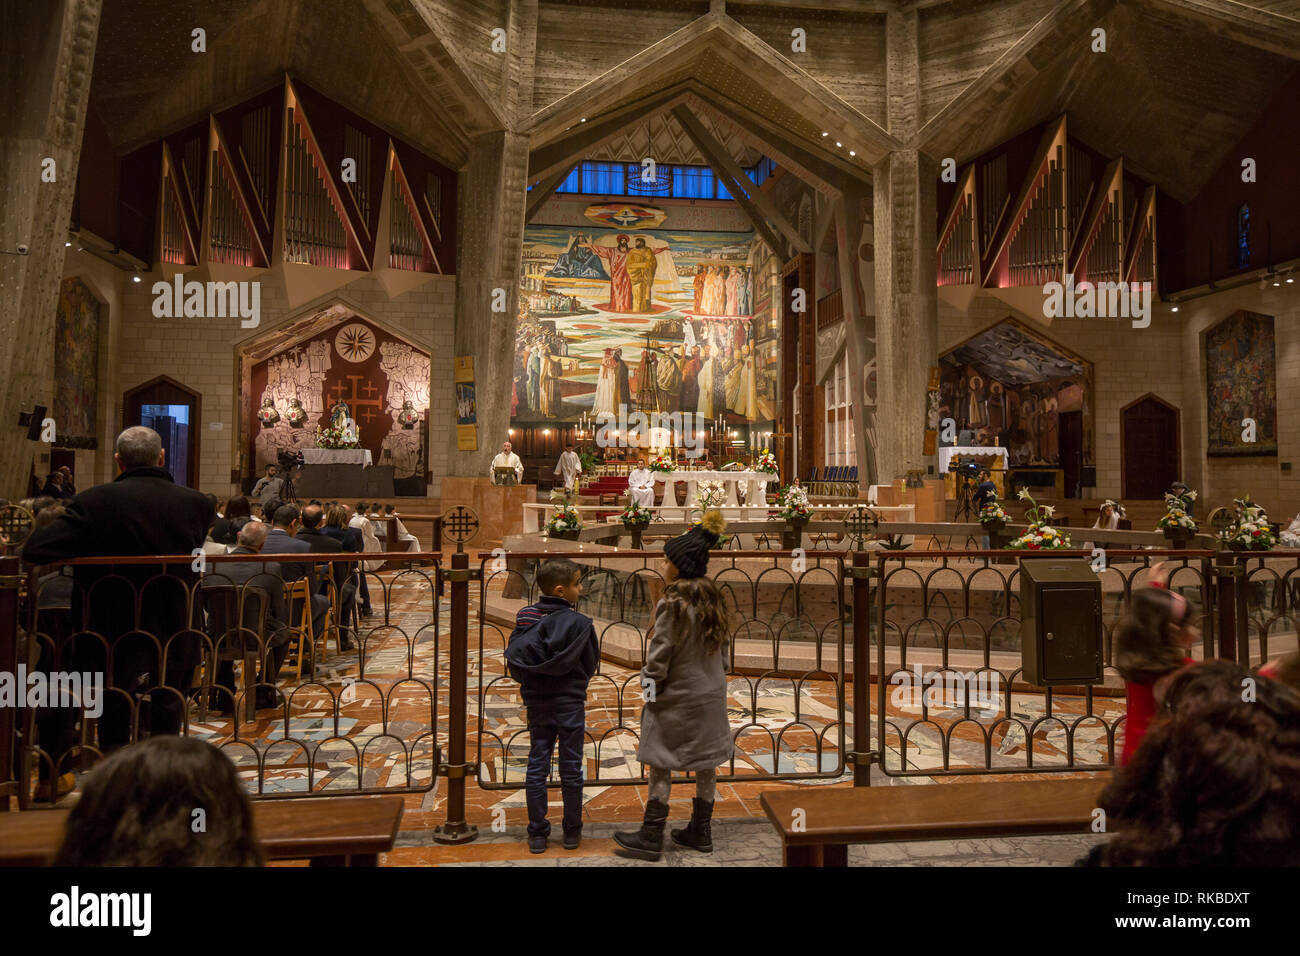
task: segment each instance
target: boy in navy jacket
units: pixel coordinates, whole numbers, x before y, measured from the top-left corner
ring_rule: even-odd
[[[520,610],[505,653],[510,675],[519,682],[527,713],[531,745],[525,785],[529,818],[528,833],[531,853],[544,853],[551,827],[547,818],[547,782],[554,745],[559,742],[559,766],[563,798],[563,847],[570,850],[579,847],[582,827],[582,771],[587,684],[600,663],[598,644],[592,620],[573,608],[581,595],[581,567],[568,559],[551,559],[542,563],[537,574],[538,602]]]

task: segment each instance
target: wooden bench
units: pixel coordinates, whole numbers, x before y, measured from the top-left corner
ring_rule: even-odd
[[[312,866],[378,866],[378,854],[393,849],[403,811],[403,797],[395,795],[301,799],[265,799],[252,802],[254,824],[263,854],[268,860],[309,859]],[[0,813],[0,866],[45,866],[51,862],[63,840],[69,810],[55,809]]]
[[[1089,832],[1100,794],[1111,778],[1109,773],[1086,779],[891,786],[863,788],[805,788],[763,792],[759,798],[770,822],[783,838],[784,866],[847,866],[847,845],[858,844]]]

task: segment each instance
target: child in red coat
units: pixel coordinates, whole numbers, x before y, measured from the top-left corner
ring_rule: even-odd
[[[1199,637],[1199,631],[1188,622],[1189,608],[1185,597],[1167,587],[1167,573],[1157,564],[1151,586],[1133,593],[1128,613],[1120,624],[1115,637],[1114,664],[1126,683],[1127,709],[1124,744],[1120,764],[1127,764],[1137,749],[1156,711],[1161,688],[1168,678],[1188,664],[1195,663],[1186,653]]]

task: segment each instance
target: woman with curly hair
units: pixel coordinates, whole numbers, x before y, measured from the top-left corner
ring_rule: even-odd
[[[726,524],[719,510],[708,510],[697,527],[665,543],[663,572],[667,585],[655,611],[644,667],[640,675],[644,700],[638,758],[649,767],[649,797],[640,831],[615,833],[618,855],[651,861],[660,860],[673,770],[694,771],[696,789],[689,826],[671,831],[673,843],[706,853],[712,852],[711,818],[715,794],[716,767],[728,759],[733,747],[727,712],[726,690],[727,644],[731,629],[725,602],[715,583],[706,576],[710,550],[718,546]]]
[[[1132,762],[1120,770],[1099,799],[1117,835],[1091,852],[1086,864],[1118,866],[1294,866],[1300,863],[1300,819],[1295,810],[1300,788],[1300,693],[1278,681],[1254,675],[1234,662],[1215,660],[1178,671],[1162,690],[1161,711]]]
[[[106,866],[261,866],[264,860],[254,834],[250,803],[233,763],[215,747],[197,738],[157,735],[118,751],[88,774],[83,795],[69,815],[65,838],[53,865],[58,866],[93,867]],[[200,809],[204,826],[196,829]]]

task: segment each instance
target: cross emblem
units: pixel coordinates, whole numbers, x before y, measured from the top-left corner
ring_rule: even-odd
[[[843,523],[847,535],[853,543],[854,549],[858,550],[865,541],[867,537],[875,532],[879,523],[878,515],[866,506],[858,506],[850,510]]]
[[[458,552],[463,551],[463,543],[476,536],[479,528],[479,520],[475,512],[463,506],[457,506],[446,515],[443,520],[443,529],[456,543]]]
[[[370,410],[382,411],[383,405],[382,400],[377,398],[363,398],[359,396],[359,386],[362,376],[358,375],[348,375],[344,377],[351,383],[351,395],[344,394],[346,387],[341,379],[329,391],[334,397],[334,402],[343,401],[347,402],[354,416],[360,415],[360,408],[364,406],[369,414],[364,421],[369,422],[376,412]],[[377,394],[378,390],[367,380],[365,388],[360,390]]]

